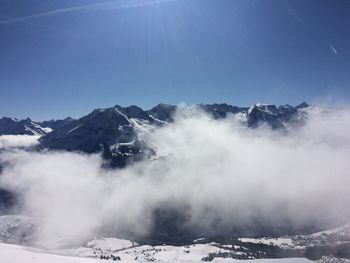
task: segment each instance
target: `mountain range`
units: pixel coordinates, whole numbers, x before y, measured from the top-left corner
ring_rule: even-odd
[[[78,119],[68,118],[61,120],[53,120],[38,122],[33,121],[29,118],[21,120],[5,117],[0,120],[0,135],[39,135],[40,148],[44,148],[54,150],[76,151],[88,153],[92,153],[103,152],[105,159],[110,160],[111,167],[122,167],[126,165],[128,161],[143,158],[148,155],[152,154],[152,149],[147,149],[141,139],[141,135],[155,127],[158,127],[174,121],[174,116],[177,110],[182,110],[178,106],[165,104],[160,104],[149,110],[144,110],[137,106],[122,107],[118,105],[109,108],[101,109],[95,109],[90,113]],[[287,105],[277,106],[269,104],[256,104],[250,107],[239,107],[226,104],[203,104],[195,105],[196,108],[207,113],[216,119],[226,118],[230,114],[240,114],[248,127],[255,128],[266,125],[273,129],[287,130],[292,125],[302,122],[306,116],[306,112],[302,110],[310,106],[306,102],[295,107]]]

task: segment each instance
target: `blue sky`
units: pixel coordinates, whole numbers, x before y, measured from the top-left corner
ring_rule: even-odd
[[[303,101],[318,102],[322,101],[348,103],[350,98],[350,1],[344,0],[117,0],[113,1],[81,0],[2,0],[0,11],[0,116],[29,117],[37,120],[61,118],[68,116],[79,117],[98,107],[107,107],[117,104],[125,106],[135,104],[147,109],[161,102],[175,104],[184,102],[188,104],[223,102],[240,106],[250,105],[256,102],[265,102],[279,104],[297,104]]]

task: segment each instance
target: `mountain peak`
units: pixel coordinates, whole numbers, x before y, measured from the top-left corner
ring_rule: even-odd
[[[302,103],[296,106],[295,108],[297,109],[301,109],[306,108],[311,106],[308,104],[309,103],[303,102]]]
[[[172,117],[175,112],[178,106],[161,103],[158,105],[147,111],[146,112],[151,116],[149,117],[165,122],[174,120],[172,118]]]

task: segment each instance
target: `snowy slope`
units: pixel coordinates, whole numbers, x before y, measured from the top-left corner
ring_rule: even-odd
[[[332,229],[324,231],[318,232],[308,235],[302,235],[288,236],[276,238],[263,237],[261,238],[239,238],[238,240],[244,243],[264,244],[267,245],[277,246],[281,248],[294,249],[303,249],[311,247],[322,246],[327,245],[331,245],[350,244],[350,223],[349,223],[342,226]]]
[[[52,254],[39,250],[21,246],[5,244],[0,244],[0,262],[3,263],[91,263],[102,262],[96,259],[90,258],[84,258],[63,256]]]
[[[137,244],[138,243],[123,239],[111,238],[102,238],[100,239],[96,239],[87,243],[87,247],[91,248],[95,250],[96,250],[117,251],[133,247],[137,245]]]
[[[108,261],[94,258],[65,256],[49,253],[42,250],[34,249],[26,247],[14,245],[4,244],[0,244],[0,262],[3,263],[95,263],[106,262]],[[179,249],[172,249],[166,248],[165,250],[158,252],[157,261],[160,262],[181,262],[200,262],[200,259],[196,256],[192,257],[189,253],[188,256],[183,256],[177,257]],[[253,260],[245,260],[244,263],[279,263],[277,262],[286,263],[307,263],[312,261],[304,259],[295,258],[293,259],[275,259]],[[122,258],[120,262],[150,262],[146,259],[142,258],[137,259],[132,258],[133,254],[128,257]],[[230,259],[216,259],[211,262],[242,262],[242,261]],[[202,256],[201,248],[199,249],[195,255]]]
[[[0,119],[0,135],[33,135],[40,136],[48,133],[52,131],[52,129],[48,127],[44,127],[35,122],[28,118],[26,119],[20,120],[13,118],[9,118],[5,117]]]

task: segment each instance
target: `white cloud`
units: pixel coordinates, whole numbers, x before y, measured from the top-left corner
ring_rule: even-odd
[[[24,148],[34,146],[37,144],[38,144],[38,138],[41,136],[21,135],[4,135],[0,136],[0,151],[1,149],[14,148]]]

